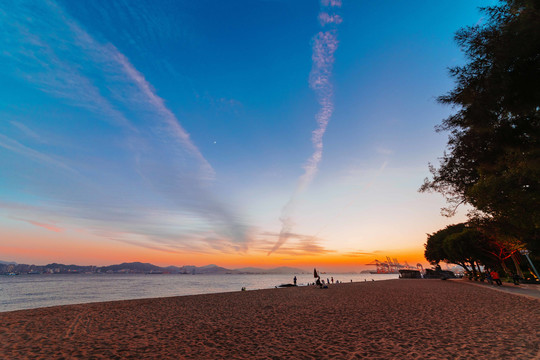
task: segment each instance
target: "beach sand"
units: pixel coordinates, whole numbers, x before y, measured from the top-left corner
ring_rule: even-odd
[[[0,313],[0,358],[5,359],[64,359],[81,358],[104,359],[368,359],[540,359],[540,301],[476,286],[466,285],[462,280],[400,280],[336,284],[327,289],[306,287],[260,290],[228,293],[73,305]]]

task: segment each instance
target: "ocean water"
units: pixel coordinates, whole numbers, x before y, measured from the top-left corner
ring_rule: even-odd
[[[154,274],[150,275],[136,274],[44,274],[34,275],[0,276],[0,312],[61,305],[120,300],[176,296],[239,291],[244,287],[248,290],[271,288],[284,283],[292,283],[294,274],[290,275],[259,274],[255,275],[200,275]],[[342,282],[375,281],[399,278],[397,274],[322,274],[321,279],[333,278]],[[314,282],[313,274],[296,274],[299,286]]]

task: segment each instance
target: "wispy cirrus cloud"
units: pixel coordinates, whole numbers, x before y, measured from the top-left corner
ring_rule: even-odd
[[[382,253],[382,252],[377,250],[372,252],[356,251],[345,253],[344,252],[343,256],[352,257],[361,257],[374,256]]]
[[[94,132],[98,129],[111,136],[114,142],[102,142],[101,147],[96,145],[84,130],[75,126],[78,138],[69,140],[73,147],[67,148],[65,143],[56,142],[54,156],[31,142],[46,142],[48,139],[29,136],[30,126],[21,122],[12,125],[27,133],[27,141],[0,134],[0,146],[22,157],[50,167],[46,181],[27,184],[35,196],[43,200],[33,209],[34,219],[41,219],[45,213],[67,226],[83,226],[97,234],[116,232],[115,238],[136,238],[138,243],[154,244],[162,240],[161,248],[174,249],[175,244],[192,243],[204,244],[207,238],[217,238],[239,251],[245,250],[249,243],[245,227],[236,214],[211,192],[211,182],[215,176],[214,170],[171,110],[146,78],[114,44],[98,40],[57,3],[48,0],[36,3],[31,1],[8,1],[0,4],[0,56],[4,65],[1,72],[55,99],[84,117],[93,119],[94,123],[84,123]],[[164,220],[151,216],[156,211],[166,211],[176,215]],[[50,126],[53,132],[66,124],[52,121],[40,127]],[[58,169],[72,171],[74,176],[67,176]]]
[[[195,144],[191,141],[190,136],[184,128],[180,125],[178,120],[174,114],[166,107],[163,99],[158,96],[144,77],[140,72],[136,70],[126,57],[118,51],[114,49],[113,56],[123,68],[125,72],[134,82],[147,99],[148,103],[152,105],[158,113],[161,119],[167,126],[182,145],[192,156],[194,156],[201,165],[207,177],[213,178],[214,172],[211,166],[199,150]]]
[[[279,238],[268,254],[269,255],[279,249],[289,238],[294,225],[293,215],[295,210],[298,195],[303,192],[312,181],[316,173],[323,154],[323,137],[334,110],[333,93],[333,86],[330,80],[334,62],[334,54],[338,47],[337,32],[336,26],[342,22],[341,16],[332,12],[342,4],[340,0],[322,0],[319,20],[322,27],[330,29],[321,31],[314,37],[312,51],[312,69],[309,78],[309,85],[315,92],[320,108],[315,117],[318,126],[312,133],[312,143],[314,151],[303,167],[304,174],[300,177],[295,191],[283,209],[280,218],[282,226]]]
[[[17,141],[6,136],[0,133],[0,146],[6,149],[38,162],[47,164],[52,166],[58,168],[74,173],[76,172],[74,169],[67,165],[62,161],[39,151],[33,149],[22,144]]]
[[[53,232],[61,232],[65,230],[61,228],[51,224],[40,222],[32,220],[24,219],[17,219],[23,221],[24,221],[35,226],[43,228]]]
[[[323,240],[322,239],[312,235],[301,234],[292,232],[286,234],[288,241],[280,247],[279,254],[294,255],[318,255],[335,253],[337,251],[326,248],[319,243]],[[282,233],[265,232],[261,234],[259,234],[265,238],[257,241],[260,250],[267,251],[275,246],[275,238],[279,239],[282,235]]]
[[[43,143],[41,142],[46,142],[43,138],[42,136],[41,136],[33,130],[29,128],[29,127],[22,123],[17,121],[10,121],[11,125],[17,128],[18,129],[28,137],[38,142]]]

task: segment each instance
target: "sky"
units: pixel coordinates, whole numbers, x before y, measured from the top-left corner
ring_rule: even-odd
[[[132,1],[122,0],[38,1],[10,0],[0,2],[0,260],[42,264],[54,262],[99,265],[138,261],[163,265],[206,265],[212,263],[231,268],[291,266],[307,269],[358,271],[376,259],[383,260],[388,256],[413,265],[422,261],[426,234],[465,220],[465,208],[449,219],[439,213],[445,202],[440,194],[417,193],[425,177],[429,176],[428,163],[437,163],[445,148],[448,134],[434,132],[434,127],[455,110],[437,103],[436,98],[454,88],[447,68],[466,63],[453,38],[459,27],[483,23],[483,15],[477,7],[491,5],[494,1],[444,0],[403,1],[331,0]]]

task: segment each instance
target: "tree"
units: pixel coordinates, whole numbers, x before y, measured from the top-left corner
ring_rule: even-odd
[[[478,251],[474,247],[474,241],[467,243],[469,239],[462,235],[469,232],[469,230],[464,223],[454,225],[450,225],[443,229],[432,234],[428,234],[428,238],[425,247],[425,257],[432,265],[436,265],[442,261],[459,265],[468,273],[475,273],[475,255]]]
[[[429,261],[431,265],[437,265],[439,262],[448,260],[448,256],[444,248],[444,240],[449,236],[453,234],[461,232],[465,229],[465,223],[460,223],[462,224],[450,225],[432,234],[428,234],[427,243],[426,241],[424,256]],[[464,269],[468,270],[464,265]]]
[[[432,234],[428,234],[427,241],[425,245],[425,257],[433,266],[442,261],[455,264],[460,266],[468,273],[476,276],[477,271],[481,271],[480,265],[491,267],[489,268],[502,267],[507,273],[508,271],[504,261],[511,256],[515,249],[509,248],[495,236],[488,235],[480,228],[477,225],[469,223],[459,223],[461,224],[450,225]]]
[[[476,278],[477,271],[481,273],[480,264],[486,264],[486,262],[481,260],[486,258],[483,252],[483,235],[475,229],[465,228],[461,232],[452,234],[444,239],[443,243],[443,247],[446,253],[449,262],[458,264],[465,268],[463,264],[469,264],[473,274]]]
[[[457,112],[444,120],[436,131],[450,131],[447,149],[440,161],[439,167],[428,165],[433,179],[425,179],[420,191],[439,191],[447,200],[449,206],[442,211],[447,215],[452,216],[460,204],[469,204],[476,210],[470,213],[471,219],[489,220],[500,226],[499,230],[521,241],[527,242],[530,248],[540,251],[540,127],[540,2],[535,0],[505,0],[500,5],[481,9],[488,16],[485,24],[466,27],[458,31],[455,38],[468,60],[468,64],[450,69],[450,73],[456,83],[455,88],[446,95],[439,97],[438,102],[456,107]]]

